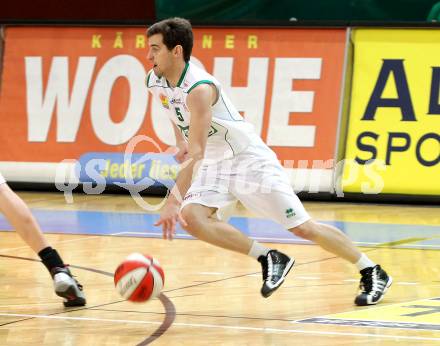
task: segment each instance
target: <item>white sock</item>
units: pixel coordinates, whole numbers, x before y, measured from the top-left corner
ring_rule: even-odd
[[[248,254],[249,256],[253,257],[258,260],[259,257],[262,256],[266,256],[270,249],[265,247],[256,241],[254,240],[252,243],[251,249],[250,250]]]
[[[358,268],[359,271],[369,267],[373,267],[377,264],[372,261],[363,253],[362,254],[360,258],[355,264]]]

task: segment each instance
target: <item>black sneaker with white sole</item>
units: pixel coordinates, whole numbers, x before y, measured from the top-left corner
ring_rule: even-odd
[[[51,270],[51,274],[53,278],[54,284],[55,293],[64,299],[63,303],[65,307],[84,306],[86,302],[85,296],[83,292],[83,288],[81,284],[75,279],[68,268],[69,267],[56,267]]]
[[[374,266],[366,268],[360,271],[362,276],[360,280],[360,285],[361,293],[357,296],[355,300],[355,304],[359,306],[373,305],[379,303],[383,299],[384,295],[393,282],[392,277],[387,274],[379,265]]]
[[[275,290],[277,290],[284,281],[285,276],[288,274],[294,263],[294,259],[276,250],[270,250],[266,256],[260,256],[258,259],[262,266],[263,282],[262,286],[261,291],[262,296],[266,298],[270,296]]]

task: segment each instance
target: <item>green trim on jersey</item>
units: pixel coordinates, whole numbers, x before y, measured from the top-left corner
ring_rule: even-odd
[[[227,139],[227,135],[229,131],[229,129],[222,125],[217,122],[216,123],[213,119],[212,122],[213,123],[217,125],[218,125],[226,130],[225,135],[224,137],[226,142],[229,146],[231,149],[233,153],[234,156],[235,154],[235,152],[232,146],[228,140]]]
[[[147,76],[146,79],[146,84],[147,88],[159,87],[160,88],[172,88],[169,85],[168,81],[165,79],[167,83],[168,86],[158,85],[153,84],[152,86],[149,86],[149,82],[152,72],[153,71],[150,71]]]
[[[154,88],[154,87],[167,89],[171,89],[171,88],[166,86],[160,85],[153,85],[148,88]]]
[[[197,86],[201,84],[210,84],[214,85],[214,83],[212,81],[208,80],[201,80],[197,82],[190,87],[187,92],[189,94],[191,91],[192,90]]]
[[[228,113],[231,118],[231,120],[236,122],[245,121],[242,119],[238,119],[234,118],[225,101],[224,100],[222,95],[220,95],[222,101],[225,107],[228,112]]]
[[[177,87],[181,87],[180,86],[183,81],[189,66],[189,63],[187,62],[183,71],[177,84]]]
[[[149,87],[149,83],[150,77],[152,72],[150,71],[147,76],[146,80],[146,84],[147,88]]]

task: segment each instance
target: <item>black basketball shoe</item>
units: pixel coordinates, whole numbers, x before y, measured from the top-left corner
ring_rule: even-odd
[[[263,282],[262,286],[261,291],[262,296],[266,298],[270,296],[275,290],[277,290],[284,281],[285,276],[288,274],[294,263],[294,259],[276,250],[270,250],[266,256],[260,256],[258,259],[262,266]]]
[[[378,303],[383,299],[384,295],[393,282],[392,277],[388,275],[379,265],[374,266],[366,268],[360,271],[362,276],[360,280],[360,285],[361,293],[357,296],[355,300],[355,304],[359,306],[373,305]]]
[[[60,297],[64,298],[64,303],[63,301],[65,307],[82,306],[86,305],[86,301],[82,286],[73,276],[68,268],[69,267],[56,267],[51,270],[51,274],[53,278],[54,284],[55,293]]]

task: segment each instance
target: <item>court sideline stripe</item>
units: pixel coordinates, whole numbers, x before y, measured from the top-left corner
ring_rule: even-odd
[[[328,336],[352,336],[356,337],[379,338],[414,340],[436,341],[440,341],[440,338],[398,335],[378,334],[358,333],[342,332],[320,331],[308,330],[288,329],[261,327],[239,326],[235,326],[215,324],[187,323],[175,322],[174,326],[198,328],[228,329],[244,331],[254,331],[266,333],[268,332],[277,333],[285,333],[308,334]],[[50,319],[60,319],[86,321],[105,322],[122,323],[145,324],[159,324],[160,322],[150,321],[122,320],[81,317],[60,316],[38,315],[14,314],[0,313],[0,316],[9,316],[37,318]],[[145,345],[143,342],[137,345]]]

